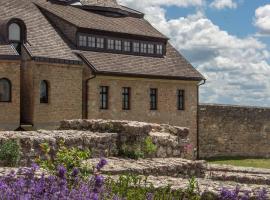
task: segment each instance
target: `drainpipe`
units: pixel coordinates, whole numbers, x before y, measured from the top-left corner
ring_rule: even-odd
[[[200,142],[199,137],[199,87],[205,84],[206,83],[206,79],[203,79],[203,82],[199,83],[197,87],[197,159],[200,159],[199,150],[200,150],[199,143]]]
[[[85,111],[85,117],[84,115],[85,119],[88,119],[88,99],[89,101],[88,97],[89,93],[88,94],[89,89],[88,85],[90,80],[94,79],[95,77],[96,79],[96,75],[95,73],[92,77],[88,78],[85,82],[85,90],[86,88],[85,95],[85,109],[84,107]]]

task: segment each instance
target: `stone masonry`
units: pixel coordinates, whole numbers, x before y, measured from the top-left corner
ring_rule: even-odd
[[[201,105],[199,109],[199,148],[200,158],[204,158],[224,156],[262,157],[269,158],[270,156],[270,108],[247,107],[219,105]]]

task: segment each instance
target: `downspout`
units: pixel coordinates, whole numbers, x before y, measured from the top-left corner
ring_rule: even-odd
[[[200,143],[199,134],[200,136],[199,131],[199,116],[200,118],[199,113],[199,108],[200,110],[199,103],[199,87],[205,84],[206,83],[206,79],[203,79],[203,82],[199,84],[198,83],[197,90],[197,159],[200,159],[200,153],[199,155],[200,149],[199,141]]]
[[[95,73],[92,77],[88,78],[85,82],[86,85],[85,86],[86,89],[85,94],[85,113],[84,111],[85,115],[85,119],[88,119],[88,103],[89,97],[88,99],[89,91],[88,93],[89,89],[89,86],[88,88],[89,81],[95,78],[96,78],[96,74]]]

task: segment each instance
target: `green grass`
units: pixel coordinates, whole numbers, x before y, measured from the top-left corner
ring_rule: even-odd
[[[214,164],[224,164],[236,166],[249,167],[261,168],[265,168],[270,169],[270,159],[262,159],[244,158],[212,158],[214,159],[209,159],[208,162]]]

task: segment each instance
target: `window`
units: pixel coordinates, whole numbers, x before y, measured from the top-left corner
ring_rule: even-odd
[[[147,44],[143,43],[141,43],[141,53],[147,53]]]
[[[139,53],[140,49],[140,44],[138,42],[134,42],[133,45],[133,51],[137,53]]]
[[[87,37],[83,35],[80,35],[79,38],[79,46],[84,47],[88,46],[87,45]]]
[[[11,83],[8,79],[4,78],[3,78],[1,79],[0,80],[0,102],[11,102]]]
[[[122,41],[120,40],[115,40],[115,49],[121,51],[122,49]]]
[[[48,91],[49,93],[48,89],[49,91],[49,86],[47,81],[43,80],[42,82],[41,80],[40,87],[40,103],[48,103],[49,101],[49,96]]]
[[[95,48],[96,46],[96,38],[91,36],[89,37],[88,38],[88,47]]]
[[[129,41],[125,41],[124,44],[124,51],[129,52],[130,52],[131,48],[131,42]]]
[[[123,99],[122,104],[122,109],[125,110],[130,110],[130,90],[132,90],[128,87],[123,87],[122,90],[122,101]]]
[[[114,43],[115,41],[111,39],[108,39],[108,49],[109,49],[113,50],[114,48]]]
[[[109,87],[107,86],[101,86],[100,89],[100,109],[108,109],[108,95]]]
[[[163,45],[160,44],[156,46],[157,48],[157,54],[158,54],[162,55],[163,53]]]
[[[150,91],[150,110],[157,110],[157,89],[155,88],[151,88]]]
[[[104,48],[104,38],[97,38],[97,40],[96,47],[99,48]]]
[[[9,31],[8,29],[9,35],[9,41],[11,41],[14,47],[20,55],[21,53],[21,39],[22,41],[21,32],[21,27],[16,23],[11,23],[9,26]]]
[[[154,45],[152,44],[148,44],[148,53],[150,54],[154,54]]]
[[[178,110],[184,110],[185,102],[185,91],[183,90],[178,90]]]

